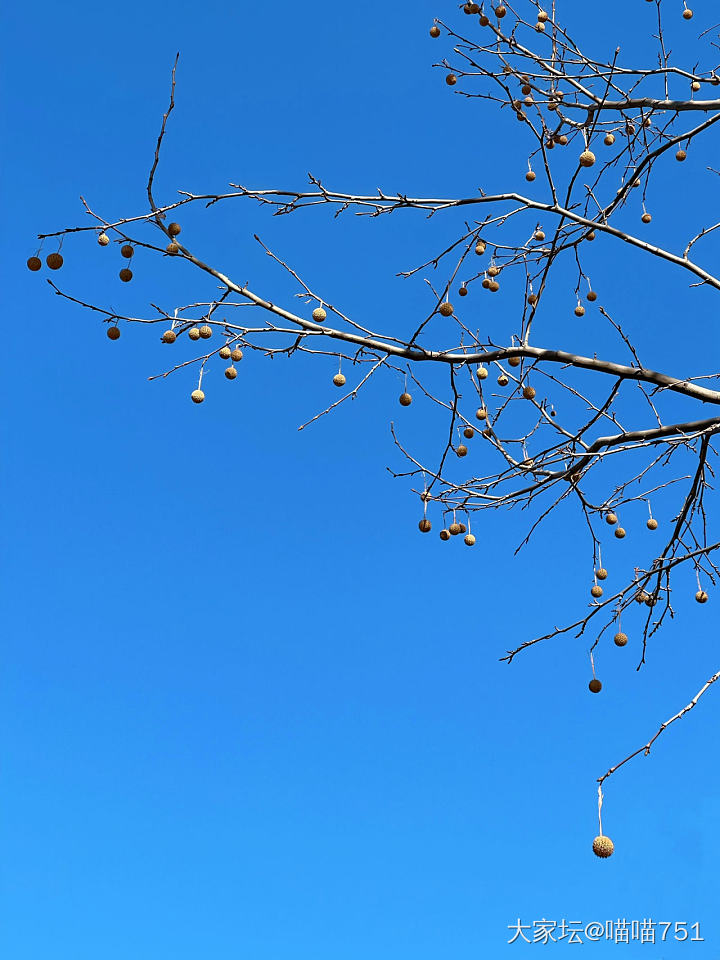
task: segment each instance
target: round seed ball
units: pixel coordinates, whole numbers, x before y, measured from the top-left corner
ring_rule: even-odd
[[[164,332],[162,336],[162,342],[170,344],[174,343],[176,341],[177,337],[176,333],[171,329]]]
[[[173,241],[168,244],[166,248],[166,253],[170,255],[175,255],[179,253],[180,248],[178,244]]]
[[[649,518],[646,525],[649,530],[656,530],[658,527],[658,521],[653,518]]]
[[[698,92],[701,88],[701,83],[696,80],[691,83],[691,88],[693,92]]]
[[[327,314],[324,308],[320,307],[316,307],[312,313],[312,318],[314,322],[320,323],[326,320]]]
[[[231,365],[225,369],[224,373],[226,378],[230,380],[234,380],[237,376],[237,371],[235,367]]]
[[[239,348],[234,348],[231,353],[230,356],[233,362],[239,362],[243,357],[243,351]]]
[[[595,575],[599,580],[603,580],[607,579],[608,575],[607,569],[601,567],[595,571]]]
[[[464,437],[471,440],[474,436],[475,431],[473,427],[469,426],[465,426],[463,433]]]
[[[168,229],[168,234],[172,237],[179,235],[181,231],[181,226],[176,222],[171,222],[168,226],[167,231]]]
[[[130,244],[126,244],[122,246],[120,251],[122,256],[127,259],[131,259],[134,254],[134,249]]]
[[[338,387],[344,386],[346,382],[345,376],[341,373],[337,373],[333,378],[333,384]]]
[[[687,158],[687,154],[685,150],[679,148],[675,155],[676,159],[681,162]]]
[[[133,275],[132,271],[128,268],[122,268],[119,272],[119,278],[124,282],[128,282],[132,279]]]
[[[641,217],[641,221],[645,224],[649,224],[652,220],[652,215],[646,212]]]
[[[212,327],[206,324],[200,327],[199,330],[200,337],[204,339],[209,339],[212,335]]]
[[[518,356],[512,356],[507,359],[508,366],[515,367],[519,366],[521,362],[521,358]]]
[[[191,392],[191,398],[194,403],[198,404],[203,402],[205,398],[205,395],[203,391],[198,389]]]
[[[488,285],[488,289],[492,292],[496,292],[500,289],[500,285],[498,281],[493,279],[489,281]]]
[[[481,26],[485,26],[489,25],[490,21],[487,15],[481,14],[479,20],[479,22]]]
[[[486,251],[486,243],[482,240],[478,240],[475,246],[475,253],[478,255],[483,255]]]
[[[488,377],[489,373],[486,367],[482,366],[478,366],[477,373],[478,379],[483,380]]]
[[[505,374],[501,374],[498,378],[497,381],[498,385],[503,386],[507,386],[508,382],[509,384],[509,379]]]
[[[468,451],[467,446],[463,444],[459,444],[457,448],[456,447],[456,452],[458,457],[463,457],[467,455]]]
[[[609,837],[602,835],[595,837],[592,844],[593,851],[598,857],[607,858],[611,856],[614,850],[614,845],[612,841]]]
[[[464,538],[464,543],[468,546],[473,546],[476,542],[476,537],[469,532]]]
[[[487,411],[483,408],[479,408],[476,412],[476,418],[481,421],[486,420],[487,416]]]
[[[575,309],[574,312],[577,317],[581,317],[585,315],[585,309],[583,305],[582,304],[578,304]]]
[[[443,302],[439,308],[439,312],[442,316],[447,317],[451,316],[454,310],[453,306],[448,302]]]
[[[54,252],[56,253],[50,253],[46,258],[46,263],[49,268],[55,270],[59,269],[63,264],[63,258],[60,253]]]
[[[110,242],[110,238],[105,232],[101,232],[98,236],[97,241],[99,245],[103,246],[107,246]]]
[[[219,356],[223,359],[229,359],[231,356],[231,349],[227,346],[223,346],[219,351]]]
[[[536,177],[536,175],[534,171],[530,170],[525,174],[525,177],[526,181],[531,182],[535,181]]]
[[[536,305],[538,301],[538,298],[536,294],[532,293],[527,296],[528,303],[532,306]]]
[[[628,641],[628,638],[626,634],[622,632],[618,632],[614,637],[614,642],[618,647],[622,647],[626,645]]]
[[[119,327],[115,326],[110,326],[107,330],[107,337],[112,340],[116,340],[120,338],[121,334]]]
[[[589,683],[589,690],[594,693],[598,693],[602,688],[602,684],[597,678],[593,678]]]
[[[445,77],[446,84],[451,86],[457,83],[457,76],[451,73]]]
[[[495,9],[495,13],[498,19],[502,19],[507,14],[507,9],[501,4]]]
[[[607,133],[604,138],[604,144],[607,146],[612,146],[615,141],[615,136],[611,133]]]
[[[708,594],[704,590],[700,590],[695,594],[695,598],[697,602],[703,604],[708,601]]]
[[[465,534],[467,531],[467,527],[465,523],[461,522],[459,522],[460,532],[461,534]]]
[[[544,231],[540,230],[536,230],[533,236],[536,241],[541,242],[545,240],[545,235]]]
[[[549,14],[545,11],[541,9],[538,12],[537,16],[538,22],[546,23],[549,18]]]
[[[429,33],[432,38],[438,38],[441,33],[440,29],[437,25],[433,25],[430,29]]]
[[[448,529],[442,529],[439,534],[441,540],[446,541],[450,540],[451,535]]]
[[[603,588],[598,585],[594,585],[591,589],[591,593],[592,597],[597,598],[601,597],[603,594]]]
[[[529,385],[525,385],[522,392],[524,398],[529,400],[533,400],[536,396],[536,392],[535,388]]]
[[[693,11],[689,8],[685,8],[683,12],[683,19],[688,20],[692,19],[693,15]]]
[[[459,295],[463,297],[468,295],[468,288],[463,284],[459,289],[458,291]]]
[[[409,406],[412,402],[412,396],[407,392],[403,392],[399,398],[399,404],[405,407]]]
[[[34,256],[27,259],[27,265],[28,269],[34,272],[41,270],[42,263],[39,257]]]
[[[617,523],[618,519],[615,513],[610,512],[605,515],[606,524],[613,525]]]
[[[626,536],[626,532],[624,528],[618,526],[615,530],[614,534],[616,538],[621,539]]]
[[[188,335],[191,340],[196,341],[200,339],[200,331],[198,327],[194,326],[188,330]]]
[[[431,531],[431,522],[428,518],[424,518],[420,520],[418,526],[419,530],[424,533]]]
[[[593,166],[596,160],[594,153],[587,148],[579,157],[579,161],[580,165],[587,168]]]
[[[461,532],[461,525],[455,521],[448,527],[449,531],[452,536],[458,536]]]
[[[587,293],[586,297],[589,302],[595,302],[597,299],[597,294],[595,291],[591,290]]]

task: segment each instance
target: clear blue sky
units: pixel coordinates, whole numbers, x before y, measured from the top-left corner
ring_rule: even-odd
[[[617,853],[606,863],[593,857],[597,776],[647,739],[717,668],[717,600],[698,608],[691,578],[679,582],[678,616],[653,643],[647,668],[637,674],[635,650],[601,649],[602,695],[589,695],[587,641],[567,638],[537,647],[509,666],[498,661],[507,648],[577,614],[586,604],[592,560],[574,515],[560,514],[523,554],[512,556],[527,524],[520,513],[487,516],[473,551],[417,533],[417,500],[384,469],[402,467],[388,432],[393,418],[411,441],[432,447],[441,435],[423,404],[399,410],[397,377],[379,380],[359,400],[299,434],[297,426],[334,400],[331,359],[269,361],[250,355],[232,385],[215,369],[202,408],[190,404],[191,374],[148,383],[168,362],[155,331],[129,328],[112,344],[96,318],[61,300],[24,267],[36,234],[83,222],[80,193],[107,219],[145,211],[144,189],[175,51],[181,50],[177,102],[158,179],[158,197],[166,203],[178,189],[221,191],[230,179],[254,186],[302,186],[309,170],[337,189],[455,195],[524,184],[527,151],[516,123],[450,91],[431,64],[450,47],[427,36],[433,15],[463,17],[441,2],[286,5],[205,3],[55,4],[8,4],[2,15],[2,271],[5,365],[2,387],[3,590],[2,955],[10,960],[305,960],[467,960],[532,950],[506,941],[516,919],[699,921],[705,942],[626,946],[627,957],[718,957],[718,690],[608,784],[603,818]],[[459,223],[409,214],[371,222],[314,211],[274,220],[248,202],[182,219],[195,251],[275,299],[293,292],[251,237],[255,230],[330,300],[386,329],[424,312],[427,294],[393,276],[435,252]],[[636,337],[648,366],[694,374],[718,369],[717,302],[676,274],[608,241],[595,244],[592,280],[605,306]],[[137,254],[133,284],[118,283],[116,252],[70,238],[58,281],[71,294],[137,313],[207,298],[212,288],[182,265]],[[707,152],[659,174],[649,234],[677,249],[706,222],[719,182],[704,171],[718,145],[710,139]],[[598,10],[564,0],[568,24],[602,58],[621,40],[633,62],[652,57],[650,4],[609,2]],[[717,18],[711,3],[697,0],[691,25],[673,0],[669,45],[693,66],[692,39]],[[632,542],[609,546],[608,566],[623,573],[652,559],[655,544],[637,512]],[[549,346],[588,346],[568,322],[570,287],[558,290],[540,339]],[[496,303],[477,298],[478,326],[508,331],[517,306],[510,294]],[[622,947],[598,942],[593,953],[614,957]],[[718,242],[708,239],[703,257],[717,262]],[[568,944],[532,947],[562,954]]]

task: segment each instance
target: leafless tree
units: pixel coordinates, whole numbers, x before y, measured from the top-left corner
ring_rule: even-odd
[[[584,267],[589,245],[598,237],[621,248],[626,244],[688,276],[692,287],[720,288],[720,280],[702,260],[702,242],[720,223],[708,223],[672,251],[646,239],[654,176],[661,165],[682,163],[720,119],[719,67],[674,67],[665,38],[663,14],[676,30],[691,29],[692,11],[674,0],[652,0],[658,64],[644,68],[621,63],[619,48],[607,63],[583,51],[556,17],[555,3],[546,11],[534,0],[490,7],[466,2],[452,24],[436,20],[429,34],[444,43],[446,58],[436,65],[455,96],[487,100],[494,109],[512,112],[526,133],[529,150],[525,187],[461,197],[412,197],[380,191],[368,197],[331,189],[313,175],[306,190],[258,189],[232,182],[223,194],[180,193],[166,205],[155,201],[155,180],[168,120],[175,104],[175,70],[147,184],[149,211],[110,222],[83,201],[90,223],[38,236],[54,248],[45,260],[52,270],[62,265],[62,241],[92,237],[104,246],[116,242],[127,261],[120,279],[131,280],[131,257],[138,248],[181,261],[211,283],[212,295],[167,311],[155,305],[147,317],[126,316],[73,296],[49,281],[57,294],[96,313],[116,340],[124,323],[159,325],[165,344],[186,335],[204,348],[160,374],[197,370],[193,401],[203,402],[203,374],[217,356],[227,363],[226,376],[234,380],[244,350],[272,356],[302,353],[338,358],[333,384],[342,391],[313,421],[358,395],[371,378],[390,370],[406,379],[400,405],[411,406],[414,392],[446,413],[448,423],[431,463],[420,459],[393,425],[393,437],[404,466],[397,470],[420,500],[420,532],[439,528],[440,539],[475,544],[472,526],[480,511],[518,508],[528,511],[527,541],[553,511],[566,502],[575,507],[593,555],[590,604],[571,621],[506,652],[507,663],[531,646],[570,632],[589,637],[593,693],[601,689],[594,667],[599,650],[628,644],[621,620],[635,621],[639,669],[645,663],[650,639],[673,612],[673,585],[678,567],[691,568],[697,581],[695,600],[704,604],[718,574],[706,511],[720,415],[708,415],[720,401],[716,373],[648,370],[628,330],[600,304]],[[183,208],[252,201],[281,216],[316,207],[376,218],[404,211],[431,220],[458,210],[465,219],[457,237],[429,260],[398,275],[425,279],[429,307],[409,337],[348,315],[263,243],[266,252],[296,285],[301,308],[292,309],[204,261],[179,237]],[[569,311],[615,332],[617,356],[584,356],[541,341],[542,308],[551,279],[567,284],[568,269],[575,279]],[[626,517],[637,525],[639,517],[660,540],[656,557],[615,589],[606,591],[601,547],[606,536],[624,539]],[[504,285],[515,298],[515,324],[499,343],[470,328],[462,304],[499,293]],[[720,671],[646,743],[598,778],[598,814],[605,781],[623,764],[650,747],[667,726],[685,714],[720,676]],[[491,473],[474,477],[461,472],[470,441],[486,445]],[[673,513],[661,523],[652,514],[651,499],[675,497]],[[613,849],[601,823],[593,847],[598,856],[609,856]],[[27,265],[37,271],[43,264],[36,254]],[[716,49],[706,33],[708,56]],[[634,215],[640,232],[627,228]]]

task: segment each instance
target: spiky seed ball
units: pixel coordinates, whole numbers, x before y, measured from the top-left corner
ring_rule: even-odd
[[[582,304],[578,303],[578,304],[574,310],[574,312],[577,317],[581,317],[585,315],[585,309]]]
[[[487,411],[483,408],[479,408],[476,412],[476,418],[481,421],[486,420],[487,416]]]
[[[127,259],[131,259],[134,254],[134,249],[130,244],[126,244],[122,246],[120,251],[122,256]]]
[[[603,595],[603,591],[602,587],[596,584],[591,589],[591,594],[593,598],[599,598]]]
[[[646,603],[650,595],[644,590],[640,590],[634,595],[634,599],[638,604]]]
[[[618,526],[615,530],[614,534],[616,538],[621,539],[626,536],[626,532],[624,528]]]
[[[34,272],[41,270],[42,263],[39,257],[34,256],[27,259],[27,265],[28,269]]]
[[[485,26],[489,25],[490,21],[487,15],[482,14],[479,19],[479,22],[481,26]]]
[[[124,282],[128,282],[132,279],[133,275],[132,271],[128,268],[124,268],[119,271],[119,278]]]
[[[464,534],[467,533],[467,527],[465,523],[461,522],[459,522],[460,532],[460,534]]]
[[[652,215],[646,212],[641,216],[641,221],[645,224],[649,224],[652,220]]]
[[[614,850],[614,846],[613,842],[609,837],[602,835],[595,837],[592,844],[593,851],[599,858],[607,858],[611,856]]]
[[[418,528],[421,532],[426,533],[430,531],[432,526],[431,521],[425,517],[419,521]]]
[[[536,305],[538,301],[538,298],[536,294],[532,293],[530,294],[529,294],[527,299],[529,304],[532,306]]]
[[[498,385],[505,387],[509,382],[509,378],[504,374],[500,374],[497,380]]]
[[[168,226],[168,233],[171,237],[175,237],[181,233],[181,226],[176,222],[171,222]]]
[[[333,384],[338,387],[344,386],[346,382],[345,376],[341,373],[336,373],[333,378]]]
[[[471,546],[475,545],[476,541],[476,537],[469,532],[464,538],[464,542],[467,546]]]
[[[441,540],[446,541],[450,540],[451,535],[448,529],[442,529],[439,534]]]
[[[549,18],[549,15],[545,10],[539,9],[537,16],[538,22],[546,23]]]
[[[467,296],[468,292],[468,288],[463,284],[459,289],[458,292],[461,297]]]
[[[229,347],[225,345],[218,351],[219,355],[222,359],[229,359],[231,356],[231,351]]]
[[[448,302],[443,302],[439,307],[439,312],[442,316],[447,317],[451,316],[454,310],[453,305]]]
[[[598,693],[602,688],[602,683],[597,678],[593,678],[589,683],[589,690],[594,693]]]
[[[501,270],[497,265],[493,264],[488,268],[487,273],[489,277],[494,278],[500,274]]]
[[[235,367],[231,365],[225,369],[224,373],[226,378],[230,380],[234,380],[237,376],[237,371]]]
[[[535,26],[536,31],[539,32],[544,32],[546,28],[544,22],[540,21],[538,21]]]
[[[521,92],[525,95],[530,95],[532,91],[532,89],[529,84],[525,83],[524,83],[521,88]]]
[[[589,241],[594,241],[596,235],[594,231],[590,231],[587,235],[586,239]]]
[[[463,434],[466,439],[473,439],[475,432],[474,428],[468,425],[463,429]]]
[[[488,377],[489,373],[486,367],[482,366],[478,366],[477,373],[478,379],[483,380]]]
[[[586,295],[586,299],[590,302],[595,302],[597,299],[597,294],[594,290],[590,290]]]
[[[446,84],[451,86],[457,83],[457,76],[451,73],[445,77]]]
[[[625,646],[628,642],[628,638],[626,634],[622,632],[618,632],[614,637],[614,642],[616,646],[621,647]]]
[[[321,307],[316,307],[312,313],[312,318],[314,322],[321,323],[326,320],[327,316],[325,309]]]
[[[457,448],[456,447],[456,452],[458,457],[463,457],[467,455],[468,451],[467,446],[463,444],[459,444]]]
[[[198,327],[194,326],[188,330],[188,335],[191,340],[196,341],[200,339],[200,331]]]
[[[441,33],[440,29],[437,25],[433,25],[430,29],[429,33],[432,38],[438,38]]]
[[[568,137],[566,135],[562,134],[557,138],[557,142],[558,144],[563,146],[567,145],[568,141]]]
[[[617,523],[618,519],[615,513],[610,512],[606,514],[605,520],[609,525],[613,525]]]
[[[209,339],[212,335],[212,327],[208,325],[202,325],[199,329],[199,333],[201,338],[205,339]]]
[[[535,181],[536,177],[536,175],[534,171],[530,170],[525,174],[525,177],[526,181],[531,182]]]
[[[399,401],[400,405],[406,407],[410,405],[412,401],[412,396],[408,392],[404,392],[399,396]]]
[[[243,359],[243,351],[239,348],[234,348],[231,352],[230,357],[233,362],[237,363]]]
[[[166,248],[166,253],[170,255],[175,255],[179,253],[180,248],[178,244],[173,241],[168,244]]]
[[[119,327],[115,326],[110,326],[107,330],[107,337],[112,340],[116,340],[120,338],[121,334]]]
[[[615,138],[614,134],[609,132],[605,136],[603,141],[606,146],[611,146],[615,143]]]
[[[482,287],[485,289],[489,289],[490,285],[491,282],[489,278],[485,277],[482,281]]]
[[[579,157],[579,162],[581,166],[588,168],[594,165],[596,159],[594,153],[587,148]]]
[[[675,156],[677,160],[681,162],[685,160],[687,156],[687,155],[686,151],[682,149],[678,149]]]
[[[515,367],[519,366],[521,362],[521,358],[517,356],[510,356],[507,361],[510,366]]]
[[[685,8],[683,12],[683,19],[688,20],[692,19],[693,15],[693,11],[689,8]]]
[[[488,289],[492,292],[496,292],[500,289],[500,285],[498,281],[493,279],[489,281],[488,285]]]
[[[454,521],[449,527],[449,533],[453,536],[458,536],[461,532],[461,526],[458,522]]]
[[[695,594],[695,598],[697,602],[703,604],[708,601],[708,594],[704,590],[700,590]]]
[[[657,596],[649,594],[645,602],[646,606],[650,607],[654,607],[657,602]]]
[[[596,570],[595,573],[596,578],[600,580],[604,580],[608,578],[608,573],[607,569],[601,567]]]
[[[696,80],[691,83],[691,88],[693,92],[698,92],[701,88],[701,83]]]
[[[191,392],[191,398],[194,403],[198,404],[203,402],[205,398],[205,395],[203,391],[198,389]]]
[[[46,258],[46,263],[49,268],[55,270],[59,269],[63,264],[63,258],[60,253],[54,252],[56,253],[50,253]]]
[[[101,232],[98,236],[97,241],[100,246],[107,246],[110,242],[110,238],[105,232]]]
[[[540,230],[536,230],[533,236],[535,240],[541,242],[545,240],[545,235],[544,231]]]
[[[533,400],[536,396],[536,392],[535,388],[529,385],[525,385],[522,392],[524,398],[529,400]]]
[[[650,530],[656,530],[658,527],[658,521],[652,517],[647,520],[646,526]]]
[[[488,438],[492,437],[493,432],[491,427],[487,426],[482,432],[482,436],[486,438]]]
[[[176,333],[171,329],[164,332],[161,339],[163,343],[171,344],[175,342],[177,338]]]
[[[495,8],[495,13],[498,19],[502,19],[507,14],[507,9],[502,4]]]
[[[484,240],[478,240],[475,246],[475,253],[478,255],[483,255],[486,250],[486,244]]]

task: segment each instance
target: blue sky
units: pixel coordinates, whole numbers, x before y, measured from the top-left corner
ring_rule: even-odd
[[[2,249],[6,360],[3,388],[4,596],[2,955],[15,960],[194,960],[198,957],[333,960],[466,958],[569,948],[506,943],[516,919],[698,921],[705,942],[626,946],[626,955],[717,957],[718,691],[608,783],[603,819],[617,854],[603,863],[589,851],[596,828],[595,778],[649,737],[718,668],[715,602],[698,608],[690,575],[679,581],[678,617],[660,633],[640,674],[632,650],[601,649],[602,696],[589,695],[587,641],[564,638],[535,648],[509,666],[498,661],[508,648],[578,615],[586,602],[592,563],[576,517],[562,512],[516,557],[528,519],[519,513],[484,516],[473,551],[417,533],[418,501],[385,468],[403,469],[388,429],[393,419],[411,444],[433,451],[444,427],[421,402],[399,409],[400,378],[378,379],[358,400],[300,433],[296,427],[335,400],[332,359],[246,357],[233,384],[213,370],[201,408],[190,403],[191,373],[148,383],[168,362],[154,330],[129,328],[112,344],[98,319],[57,297],[24,266],[37,234],[83,222],[80,194],[107,219],[145,211],[144,189],[174,56],[180,49],[177,98],[156,191],[164,203],[178,190],[221,191],[230,180],[253,186],[303,187],[308,170],[336,189],[458,195],[522,185],[528,152],[517,124],[451,92],[432,65],[450,46],[427,36],[433,15],[463,18],[440,3],[285,6],[172,3],[105,7],[79,0],[68,9],[44,1],[3,11]],[[315,211],[274,219],[247,201],[182,216],[195,251],[276,300],[295,292],[252,239],[255,231],[330,301],[385,329],[410,323],[428,307],[424,287],[393,276],[440,249],[461,222],[407,213],[373,221]],[[718,369],[712,293],[688,288],[688,279],[608,240],[594,245],[591,275],[605,307],[633,333],[648,366],[692,375]],[[119,284],[117,258],[88,239],[69,238],[57,281],[70,294],[135,313],[207,298],[212,288],[183,265],[136,255],[133,284]],[[717,181],[710,173],[714,133],[686,162],[658,172],[650,236],[677,249],[704,224]],[[650,4],[605,4],[605,14],[564,1],[573,34],[604,58],[621,42],[630,62],[653,57]],[[572,282],[552,294],[540,339],[548,346],[616,350],[605,332],[571,323]],[[681,3],[666,4],[675,62],[695,63],[693,39],[714,22],[711,4],[697,0],[692,25],[681,21]],[[651,560],[655,544],[638,511],[628,542],[607,547],[612,573]],[[510,294],[497,302],[477,298],[478,326],[508,332],[519,302]],[[713,236],[702,253],[710,265],[719,253]],[[594,954],[613,956],[621,947],[597,942]]]

